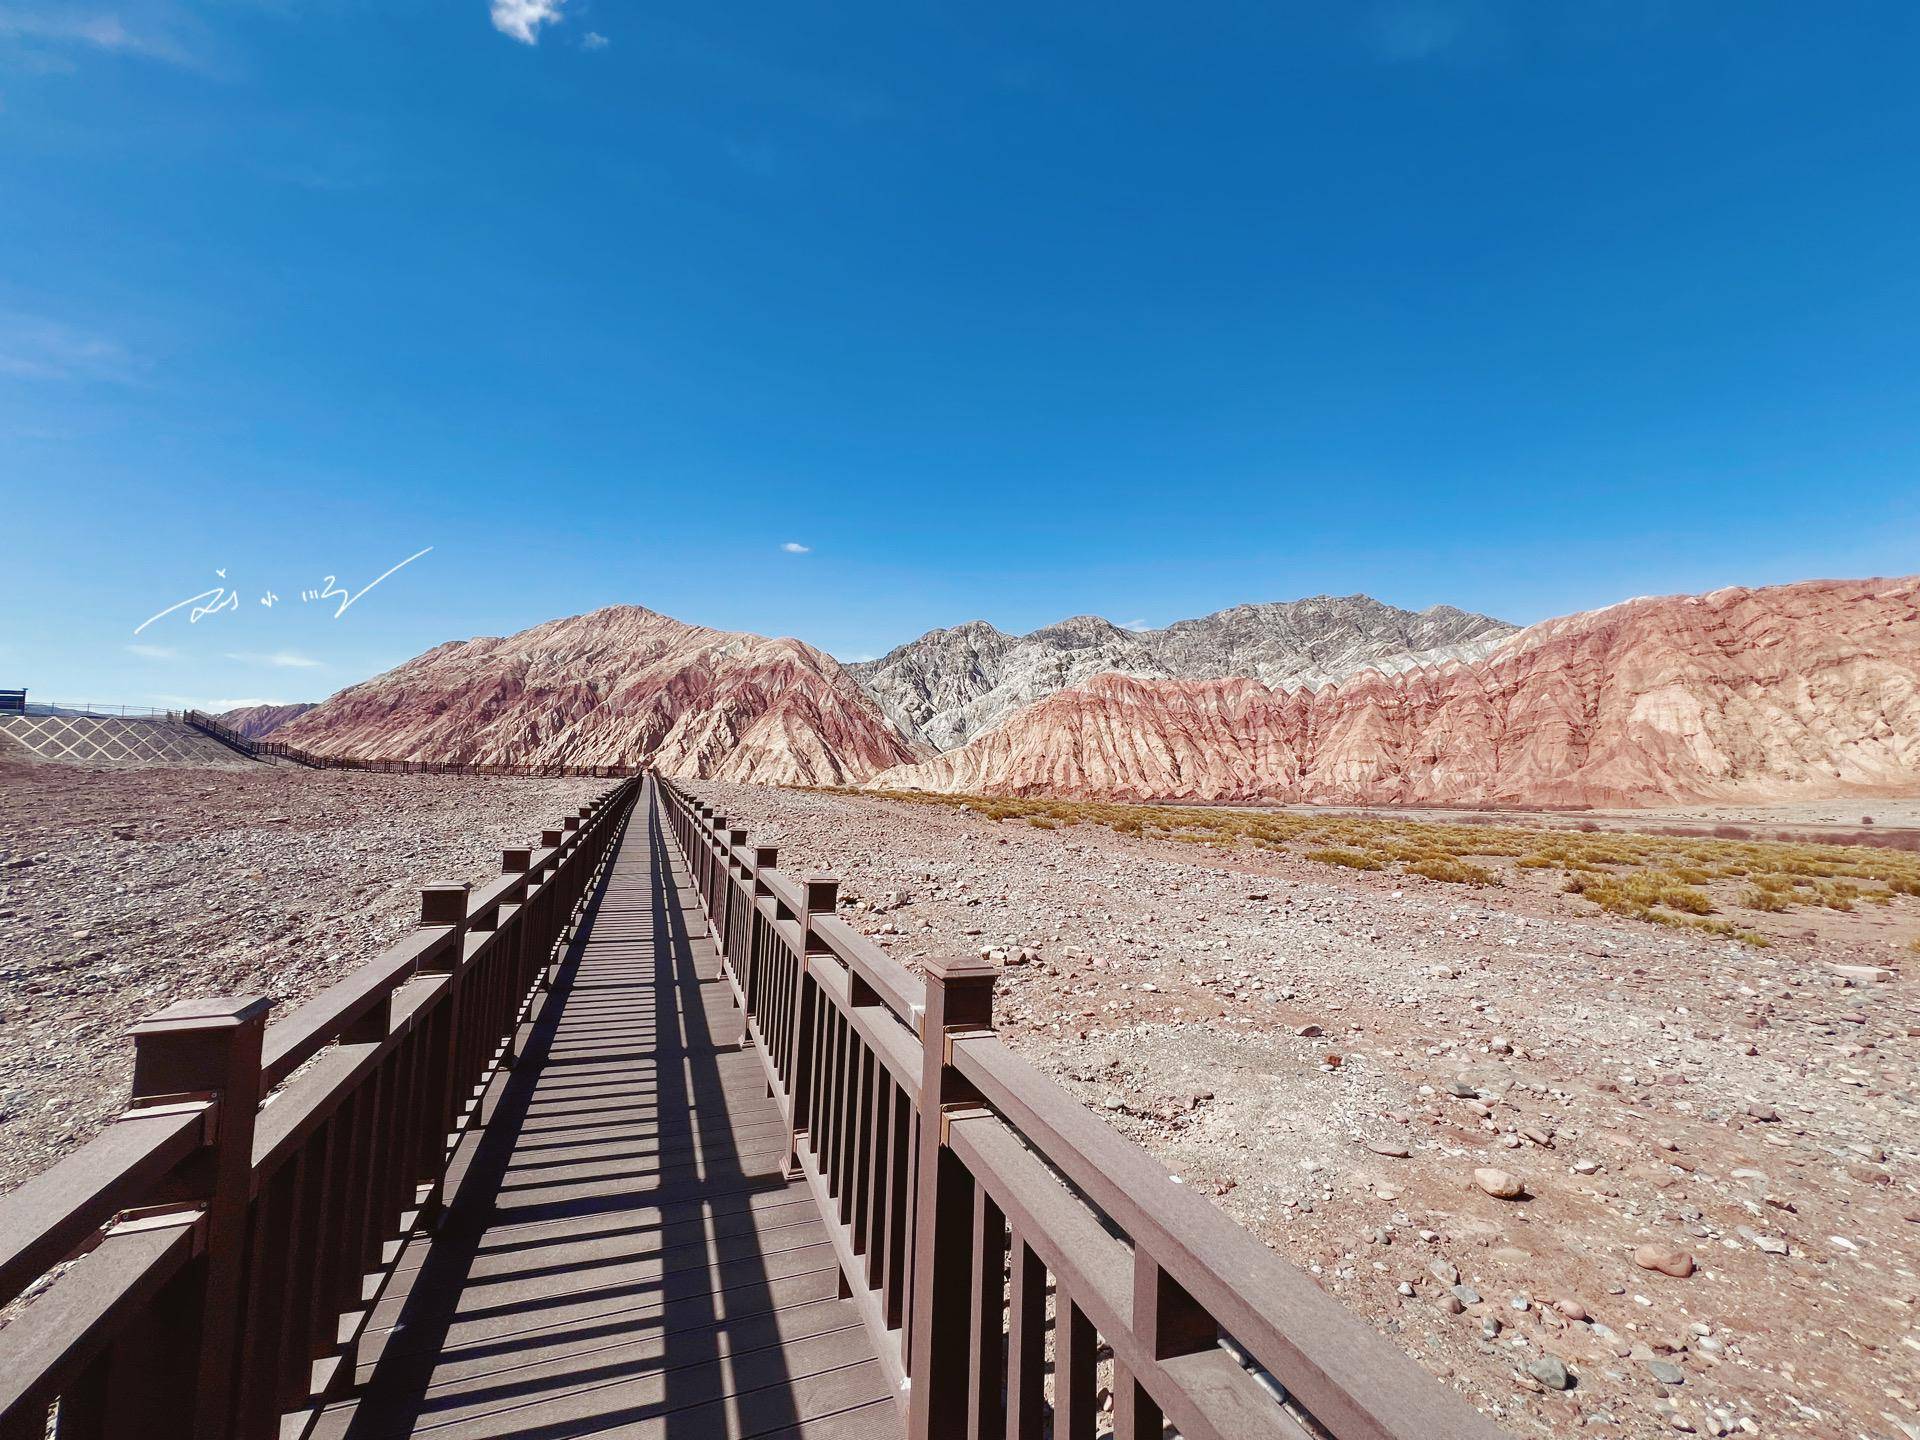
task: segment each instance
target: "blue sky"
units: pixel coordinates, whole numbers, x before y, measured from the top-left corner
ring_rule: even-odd
[[[1642,593],[1920,569],[1920,11],[1911,5],[1409,2],[1396,4],[691,4],[653,0],[0,0],[0,679],[57,699],[313,699],[435,644],[627,600],[711,625],[797,635],[851,658],[975,616],[1018,630],[1084,611],[1155,625],[1241,601],[1363,591],[1415,608],[1443,600],[1525,622]],[[134,628],[166,605],[226,582],[240,609]],[[432,546],[349,609],[298,598],[332,574],[347,591]]]

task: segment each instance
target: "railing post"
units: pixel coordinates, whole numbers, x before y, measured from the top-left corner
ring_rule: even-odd
[[[251,1176],[253,1136],[261,1092],[262,1041],[270,1002],[262,997],[179,1001],[133,1027],[135,1058],[132,1091],[136,1107],[192,1094],[217,1096],[214,1142],[175,1175],[177,1192],[156,1197],[157,1201],[193,1200],[206,1205],[206,1247],[195,1263],[200,1267],[195,1315],[178,1317],[193,1336],[196,1350],[192,1434],[195,1440],[225,1440],[233,1431]]]
[[[516,1017],[535,981],[534,968],[537,963],[538,936],[535,928],[536,917],[529,902],[528,889],[531,867],[532,847],[509,847],[502,850],[502,874],[521,877],[518,884],[502,902],[516,904],[520,908],[513,920],[513,953],[511,959],[511,1000]],[[512,1068],[518,1060],[519,1033],[517,1023],[511,1027],[505,1039],[502,1062],[506,1068]]]
[[[755,941],[758,930],[759,900],[772,896],[772,890],[762,877],[777,866],[777,848],[772,846],[756,846],[753,852],[753,881],[747,914],[748,934],[748,975],[743,986],[746,992],[745,1009],[749,1015],[757,1014],[761,994],[760,953]]]
[[[951,1064],[951,1045],[955,1036],[991,1030],[995,967],[972,957],[932,958],[924,963],[925,1005],[921,1023],[922,1071],[914,1219],[909,1354],[908,1440],[963,1440],[967,1425],[971,1347],[971,1291],[974,1248],[974,1181],[947,1143],[947,1118],[952,1111],[980,1103],[978,1095]]]
[[[826,951],[826,944],[815,935],[814,924],[816,915],[832,915],[837,905],[838,879],[828,874],[811,874],[803,881],[803,912],[798,918],[802,928],[802,947],[795,964],[791,1050],[786,1067],[790,1096],[786,1173],[791,1177],[799,1174],[797,1137],[813,1123],[808,1106],[814,1045],[815,1012],[814,989],[808,977],[808,956]]]
[[[730,824],[725,833],[726,848],[724,870],[727,883],[719,889],[719,941],[722,958],[734,975],[737,984],[742,978],[733,963],[734,935],[736,916],[734,901],[734,882],[742,878],[744,866],[741,857],[748,838],[748,830],[742,826]]]
[[[426,973],[445,973],[450,977],[441,1010],[445,1020],[430,1051],[429,1122],[425,1129],[425,1151],[418,1159],[420,1172],[431,1187],[430,1196],[419,1212],[418,1224],[423,1230],[436,1222],[444,1203],[443,1178],[450,1140],[460,1114],[459,1074],[465,1049],[466,1021],[464,999],[466,968],[464,963],[468,888],[465,884],[439,884],[422,889],[420,925],[452,927],[450,942],[420,967]]]

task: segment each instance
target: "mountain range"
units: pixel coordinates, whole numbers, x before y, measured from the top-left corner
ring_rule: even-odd
[[[326,755],[481,763],[652,764],[670,775],[765,783],[845,784],[927,754],[900,735],[838,661],[805,643],[692,626],[634,605],[619,605],[541,625],[512,636],[449,642],[327,700],[273,732],[276,737]]]
[[[1521,628],[1442,605],[1411,613],[1359,595],[1246,606],[1144,632],[1083,616],[1016,637],[981,622],[934,631],[877,660],[846,666],[803,642],[707,629],[624,604],[506,636],[448,643],[336,695],[274,729],[275,735],[324,753],[385,758],[654,765],[670,775],[759,782],[1125,798],[1454,805],[1632,806],[1920,792],[1920,577],[1835,581],[1642,599]]]
[[[1450,659],[1475,659],[1518,627],[1440,604],[1416,614],[1356,595],[1243,605],[1155,630],[1126,628],[1095,616],[1077,616],[1022,636],[1009,636],[983,621],[931,632],[879,658],[848,667],[901,731],[943,752],[965,743],[1026,705],[1107,672],[1151,679],[1253,679],[1270,686],[1318,688],[1367,668],[1392,673]]]

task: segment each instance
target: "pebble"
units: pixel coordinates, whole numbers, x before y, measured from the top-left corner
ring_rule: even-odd
[[[1646,1369],[1654,1378],[1667,1385],[1682,1385],[1685,1380],[1685,1372],[1676,1364],[1670,1361],[1658,1359],[1651,1359],[1644,1362]]]

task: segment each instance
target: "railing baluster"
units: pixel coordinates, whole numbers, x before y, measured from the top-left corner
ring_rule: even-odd
[[[1091,1321],[1064,1290],[1056,1287],[1055,1306],[1055,1391],[1053,1440],[1094,1440],[1097,1411],[1096,1333]]]
[[[1005,1270],[1008,1246],[1007,1226],[1004,1217],[984,1188],[976,1185],[972,1235],[971,1311],[971,1385],[969,1390],[967,1435],[973,1440],[1003,1435],[1006,1426],[1002,1392],[1006,1366],[1004,1343],[1006,1295]]]
[[[1007,1362],[1007,1440],[1042,1440],[1046,1422],[1044,1385],[1045,1377],[1047,1279],[1044,1265],[1029,1244],[1016,1232],[1012,1238],[1009,1279]]]

